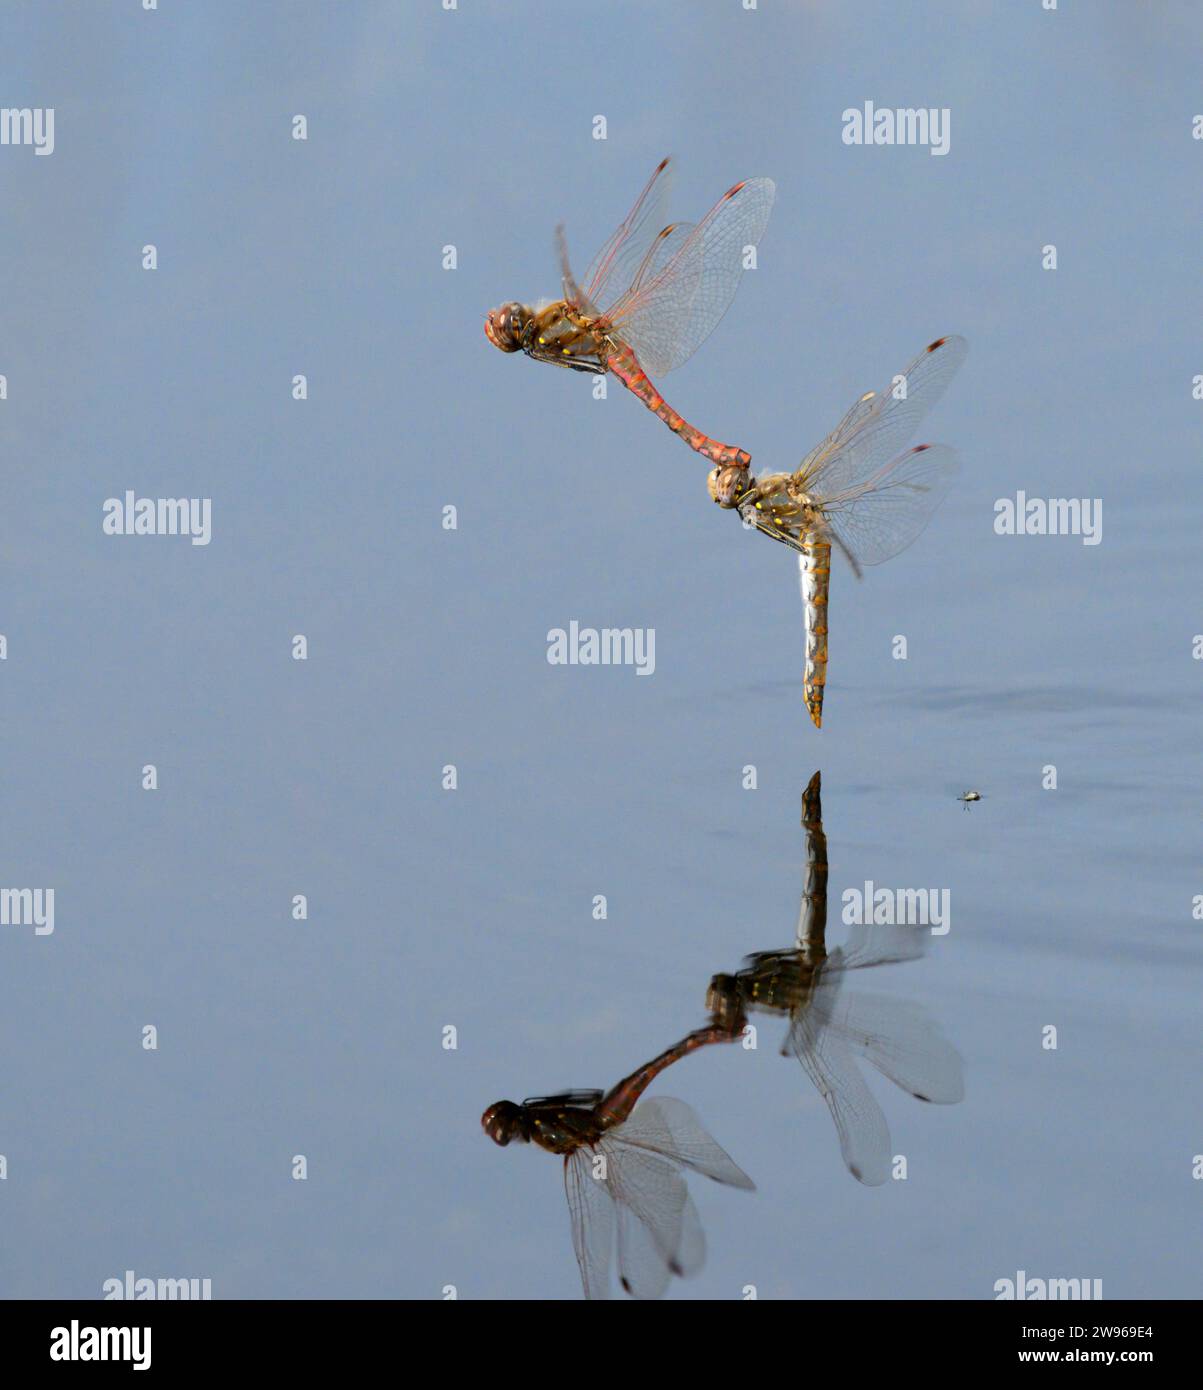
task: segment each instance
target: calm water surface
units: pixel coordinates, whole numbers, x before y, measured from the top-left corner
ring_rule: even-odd
[[[210,1276],[216,1296],[580,1297],[558,1160],[486,1140],[478,1116],[491,1101],[611,1084],[704,1020],[707,982],[751,952],[792,945],[804,868],[801,788],[821,770],[835,949],[845,888],[947,888],[952,926],[919,960],[877,968],[856,987],[920,1006],[963,1059],[964,1101],[929,1106],[870,1076],[908,1177],[868,1189],[845,1171],[829,1113],[765,1016],[758,1049],[710,1048],[675,1065],[649,1093],[681,1097],[758,1186],[752,1195],[692,1181],[710,1247],[705,1270],[670,1297],[992,1297],[999,1278],[1101,1278],[1105,1297],[1203,1295],[1198,1223],[1200,931],[1203,770],[1199,758],[1201,421],[1189,384],[1200,366],[1198,11],[933,5],[923,33],[887,4],[694,11],[690,6],[390,8],[299,20],[289,6],[211,6],[118,36],[90,7],[71,31],[18,6],[13,38],[32,92],[61,94],[56,155],[3,162],[10,214],[0,266],[6,307],[4,704],[9,795],[2,882],[57,888],[54,936],[4,930],[3,1293],[94,1297],[113,1275]],[[673,405],[768,468],[788,467],[937,334],[964,333],[971,356],[922,433],[960,450],[961,479],[919,543],[860,582],[835,568],[825,728],[811,728],[800,694],[801,618],[794,559],[708,504],[704,467],[618,386],[594,401],[590,379],[499,355],[480,331],[490,306],[557,291],[550,229],[563,216],[584,260],[665,151],[681,156],[675,210],[693,217],[740,176],[771,174],[780,189],[759,262],[715,337],[671,382]],[[100,504],[125,490],[214,499],[210,547],[104,538]],[[843,146],[839,113],[866,100],[951,107],[951,153]],[[656,672],[548,665],[547,632],[571,623],[655,628]],[[994,503],[1017,493],[1103,499],[1103,541],[994,535]],[[496,100],[514,54],[553,101]],[[286,138],[295,110],[311,114],[307,147]],[[138,265],[147,240],[161,247],[154,277]],[[310,637],[308,663],[289,659],[295,632]],[[160,791],[139,790],[145,763],[159,765]]]

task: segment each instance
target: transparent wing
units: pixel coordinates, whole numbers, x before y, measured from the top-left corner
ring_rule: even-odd
[[[807,492],[822,498],[832,498],[856,491],[878,475],[883,466],[903,450],[966,357],[969,346],[963,338],[953,335],[932,342],[882,393],[869,393],[854,404],[837,429],[809,454],[797,472]]]
[[[929,936],[928,929],[896,924],[862,924],[853,926],[845,943],[830,955],[827,970],[846,970],[870,968],[885,964],[905,962],[920,958],[925,952]]]
[[[720,1183],[748,1190],[755,1190],[755,1184],[706,1131],[697,1115],[686,1103],[671,1097],[657,1097],[640,1103],[625,1123],[610,1132],[610,1136],[625,1144],[661,1154]]]
[[[671,178],[671,161],[666,156],[657,167],[627,216],[595,257],[585,274],[581,286],[577,287],[568,267],[562,229],[557,231],[566,296],[592,311],[616,298],[627,290],[644,260],[652,243],[667,221],[667,207]]]
[[[958,1104],[964,1097],[963,1061],[923,1008],[909,1001],[873,994],[855,993],[839,997],[829,1026],[843,1037],[851,1047],[893,1083],[920,1100],[943,1104]]]
[[[665,225],[655,237],[642,261],[637,268],[630,283],[629,292],[633,298],[643,286],[653,282],[685,245],[696,229],[696,223],[678,222]]]
[[[616,1129],[599,1144],[609,1163],[608,1181],[617,1206],[618,1224],[619,1274],[623,1288],[635,1298],[654,1298],[662,1295],[671,1273],[686,1276],[698,1272],[705,1259],[705,1242],[699,1218],[682,1175],[670,1160],[648,1151],[623,1145]]]
[[[820,500],[829,534],[855,566],[880,564],[906,549],[922,533],[950,487],[958,469],[956,452],[944,445],[919,445],[888,463],[859,485],[834,496],[824,495]],[[838,453],[832,460],[838,464],[842,459]]]
[[[571,1221],[573,1245],[580,1271],[586,1299],[608,1299],[610,1292],[610,1259],[614,1238],[614,1201],[607,1183],[592,1176],[593,1150],[582,1146],[568,1156],[565,1163],[565,1186]]]
[[[878,393],[871,391],[862,396],[849,410],[839,425],[805,457],[797,471],[803,477],[807,476],[820,456],[825,456],[837,447],[841,440],[849,438],[854,430],[877,406],[880,400]]]
[[[853,1054],[839,1033],[830,1027],[831,1015],[839,987],[833,983],[823,983],[810,1004],[795,1013],[783,1050],[797,1057],[826,1104],[835,1124],[844,1161],[851,1174],[866,1185],[881,1185],[889,1176],[891,1152],[889,1132],[885,1117],[858,1070]]]
[[[682,365],[711,333],[731,303],[743,274],[743,248],[757,244],[768,221],[776,188],[770,179],[758,178],[733,186],[697,226],[664,229],[662,246],[652,246],[650,263],[635,285],[609,307],[607,313],[618,335],[632,347],[646,370],[656,376]]]

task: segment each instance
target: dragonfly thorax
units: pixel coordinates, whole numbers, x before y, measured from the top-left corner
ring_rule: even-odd
[[[539,307],[536,311],[525,310],[520,346],[532,358],[571,368],[600,374],[606,371],[610,345],[594,319],[578,312],[569,301],[560,300]]]

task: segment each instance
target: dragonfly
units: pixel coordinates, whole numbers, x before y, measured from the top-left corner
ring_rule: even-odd
[[[804,700],[814,725],[821,728],[828,659],[828,607],[832,548],[841,552],[859,579],[863,566],[879,564],[906,549],[922,532],[947,491],[958,467],[954,450],[939,444],[919,444],[901,452],[964,360],[969,346],[959,335],[934,340],[882,393],[868,392],[855,402],[836,429],[804,458],[797,471],[754,478],[739,464],[716,465],[707,479],[712,500],[737,512],[745,524],[797,551],[805,619]]]
[[[521,351],[536,360],[595,374],[612,373],[689,446],[720,467],[749,468],[752,457],[744,450],[709,437],[671,408],[649,379],[680,367],[712,332],[732,301],[742,278],[745,249],[759,244],[776,195],[773,180],[758,177],[734,184],[697,224],[665,222],[670,159],[661,160],[627,217],[604,245],[579,283],[571,270],[562,225],[557,231],[563,299],[536,307],[510,301],[487,314],[484,327],[488,341],[506,353]]]
[[[671,1275],[689,1276],[704,1264],[705,1242],[700,1220],[681,1171],[688,1168],[724,1185],[751,1191],[755,1184],[711,1137],[688,1104],[665,1096],[640,1101],[649,1084],[666,1068],[702,1046],[734,1040],[735,1035],[727,1026],[712,1024],[691,1033],[607,1091],[577,1090],[521,1102],[499,1101],[482,1114],[483,1129],[498,1145],[528,1141],[563,1157],[565,1186],[571,1221],[573,1243],[586,1299],[608,1298],[611,1285],[611,1260],[616,1235],[620,1284],[627,1293],[638,1299],[654,1299],[664,1293]]]
[[[923,953],[924,933],[912,926],[855,926],[845,944],[828,954],[826,944],[828,862],[821,806],[821,775],[816,771],[802,797],[802,823],[806,833],[807,861],[794,948],[753,953],[736,975],[714,975],[706,998],[715,1028],[731,1032],[744,1027],[749,1013],[763,1011],[787,1016],[790,1024],[781,1052],[797,1058],[826,1104],[836,1127],[845,1167],[863,1185],[881,1185],[889,1177],[892,1149],[886,1118],[856,1065],[859,1056],[907,1093],[923,1101],[955,1105],[964,1097],[961,1057],[919,1006],[885,996],[851,994],[844,987],[849,972],[915,959]]]

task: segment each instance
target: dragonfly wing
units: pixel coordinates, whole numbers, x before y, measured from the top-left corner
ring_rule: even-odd
[[[924,1009],[911,1002],[878,994],[845,994],[838,1002],[831,1026],[858,1053],[898,1087],[921,1100],[945,1104],[958,1104],[964,1097],[963,1061]]]
[[[885,1117],[856,1066],[855,1059],[841,1036],[831,1028],[829,1011],[837,988],[826,982],[820,986],[813,1001],[795,1015],[783,1050],[797,1057],[826,1104],[835,1124],[844,1161],[851,1174],[865,1185],[880,1185],[888,1179],[890,1166],[890,1136]]]
[[[767,224],[776,192],[772,180],[759,177],[734,186],[686,236],[683,229],[672,230],[665,246],[653,249],[654,265],[607,311],[617,333],[633,348],[645,370],[656,376],[669,372],[687,360],[715,328],[732,301],[742,278],[744,249],[757,244]]]
[[[666,224],[654,238],[643,260],[636,269],[628,289],[624,295],[624,303],[627,294],[634,296],[643,286],[651,283],[686,244],[696,228],[696,224],[683,222]]]
[[[896,924],[859,924],[852,927],[846,942],[829,957],[828,969],[860,969],[918,959],[924,954],[929,936],[928,929]]]
[[[582,1108],[591,1108],[601,1100],[604,1094],[601,1090],[591,1089],[579,1089],[547,1096],[527,1098],[522,1103],[524,1107],[547,1106],[557,1107],[568,1106]]]
[[[911,441],[920,423],[941,395],[967,355],[969,345],[960,336],[952,335],[933,342],[880,393],[868,393],[853,405],[838,428],[809,455],[800,470],[806,490],[826,498],[859,488]]]
[[[833,496],[827,494],[819,498],[830,534],[855,565],[877,565],[903,551],[920,535],[946,494],[959,468],[954,450],[942,445],[919,445],[890,462],[858,486]]]
[[[638,1105],[624,1124],[613,1132],[626,1144],[661,1154],[720,1183],[748,1190],[755,1190],[755,1184],[706,1131],[696,1113],[685,1102],[669,1097],[655,1097]]]
[[[617,1205],[618,1221],[619,1273],[624,1289],[636,1298],[656,1298],[664,1292],[670,1274],[687,1276],[697,1272],[704,1262],[705,1244],[701,1223],[683,1177],[671,1159],[621,1141],[621,1127],[607,1135],[601,1144],[609,1163],[609,1182]]]
[[[671,161],[666,157],[656,168],[631,210],[591,263],[581,283],[586,307],[604,308],[627,291],[655,238],[667,222],[667,205],[671,179]],[[562,264],[566,264],[566,257],[562,252]]]
[[[580,1270],[586,1299],[608,1299],[610,1292],[610,1259],[614,1238],[614,1200],[607,1182],[593,1176],[594,1150],[582,1146],[571,1153],[565,1160],[565,1186],[571,1221],[573,1245]]]
[[[860,421],[871,413],[879,399],[877,392],[866,392],[849,410],[837,428],[833,431],[804,458],[797,472],[804,477],[808,475],[819,458],[828,454],[838,446],[841,440],[849,438]]]
[[[556,227],[555,234],[556,251],[560,266],[562,289],[565,300],[578,305],[585,313],[596,313],[596,308],[577,282],[571,267],[566,238],[565,230],[562,224]]]

